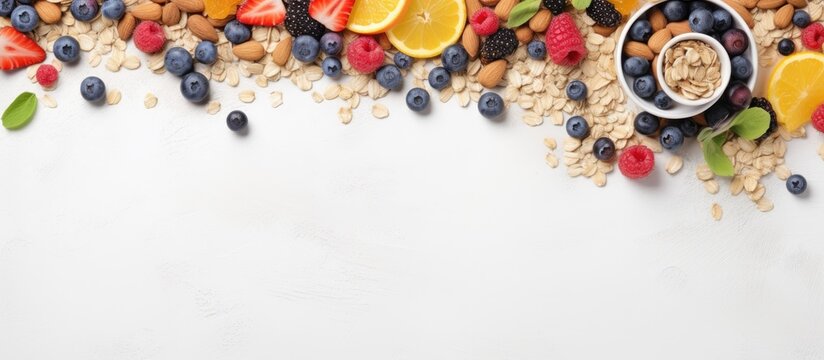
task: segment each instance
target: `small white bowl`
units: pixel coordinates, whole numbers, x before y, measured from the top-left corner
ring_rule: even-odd
[[[702,42],[708,45],[715,51],[720,62],[721,82],[720,86],[716,89],[710,97],[693,100],[685,97],[670,87],[663,79],[659,79],[660,86],[665,93],[676,102],[684,105],[697,107],[716,102],[723,94],[729,84],[731,77],[731,61],[725,49],[722,44],[712,37],[704,34],[692,32],[679,35],[674,37],[664,45],[661,51],[661,55],[657,58],[656,65],[656,72],[660,77],[664,76],[663,66],[665,58],[664,54],[672,47],[677,44],[684,41],[694,40]]]

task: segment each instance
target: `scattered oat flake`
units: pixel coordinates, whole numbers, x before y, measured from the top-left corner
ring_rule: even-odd
[[[106,101],[108,105],[115,105],[119,103],[121,99],[122,96],[120,91],[116,89],[115,89],[108,92],[106,97]]]
[[[550,137],[546,138],[545,137],[544,142],[545,146],[551,150],[555,150],[557,147],[557,143],[555,139]]]
[[[763,212],[767,212],[771,211],[774,207],[773,203],[768,199],[766,198],[762,198],[756,202],[756,206],[759,211]]]
[[[377,103],[372,106],[372,113],[375,118],[379,119],[383,119],[389,116],[389,111],[387,107],[382,104],[377,104]]]
[[[316,91],[315,90],[312,94],[312,98],[315,103],[320,103],[324,101],[324,97],[319,93]]]
[[[158,99],[155,95],[151,93],[147,93],[144,98],[144,106],[146,109],[150,109],[155,107],[157,105]]]
[[[718,204],[714,203],[711,208],[711,212],[712,216],[715,221],[719,221],[721,220],[723,215],[723,211],[722,207]]]
[[[255,92],[251,90],[244,90],[239,93],[239,100],[245,103],[251,103],[255,101]]]
[[[683,167],[683,160],[680,156],[674,155],[669,159],[666,169],[666,170],[670,175],[674,175],[675,174]]]
[[[51,95],[47,94],[43,94],[41,97],[41,101],[44,105],[45,106],[49,108],[55,108],[57,107],[57,103],[56,101]]]
[[[338,112],[338,116],[342,123],[344,124],[348,124],[351,122],[352,118],[352,112],[351,108],[345,107],[341,107]]]
[[[548,153],[546,156],[546,163],[552,168],[557,168],[558,164],[559,166],[559,161],[555,155],[551,153]]]
[[[221,104],[220,102],[216,100],[211,100],[213,101],[210,101],[207,107],[207,113],[211,115],[213,115],[219,112],[221,108]]]
[[[274,91],[270,93],[270,101],[272,108],[276,108],[283,104],[283,96],[282,92],[278,91]]]

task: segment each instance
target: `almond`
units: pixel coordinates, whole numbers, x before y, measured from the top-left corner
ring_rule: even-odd
[[[748,9],[752,9],[756,7],[758,0],[737,0],[735,1]]]
[[[276,46],[272,54],[272,58],[275,63],[280,66],[284,66],[289,59],[291,53],[292,43],[292,36],[285,36]]]
[[[672,39],[672,33],[669,29],[665,28],[654,33],[653,34],[648,41],[648,45],[651,50],[656,54],[660,53],[663,48],[667,42]]]
[[[128,40],[131,36],[136,26],[136,19],[132,14],[127,12],[119,21],[117,25],[117,30],[119,38],[124,41]]]
[[[530,19],[528,24],[530,29],[537,33],[541,33],[546,31],[552,18],[552,14],[550,10],[546,9],[541,9]]]
[[[655,56],[650,48],[645,44],[641,42],[633,41],[627,41],[624,46],[624,52],[629,56],[638,56],[646,59],[651,61]]]
[[[668,22],[665,16],[661,10],[657,6],[651,10],[648,18],[651,25],[654,31],[658,31],[666,27]]]
[[[650,62],[650,71],[653,76],[656,80],[658,79],[657,68],[657,64],[656,66],[659,57],[657,54]]]
[[[232,51],[234,55],[240,59],[250,61],[257,61],[261,59],[265,54],[265,50],[263,46],[259,42],[254,40],[251,40],[244,43],[233,46]]]
[[[495,5],[494,12],[499,18],[503,20],[507,20],[510,14],[512,9],[518,2],[518,0],[501,0]]]
[[[677,36],[682,34],[691,32],[691,30],[688,21],[684,21],[668,23],[665,29],[669,30],[672,36]]]
[[[794,14],[794,6],[790,4],[786,4],[780,8],[775,12],[774,19],[774,23],[776,27],[780,29],[784,29],[788,27],[792,22],[792,18]]]
[[[203,0],[170,0],[175,4],[176,4],[181,11],[188,13],[202,13],[205,9],[205,5]]]
[[[749,10],[740,4],[732,0],[722,0],[737,12],[743,19],[749,28],[753,28],[755,24],[752,16]]]
[[[482,5],[491,7],[497,5],[497,2],[498,4],[500,0],[480,0],[480,2]]]
[[[392,45],[385,33],[381,33],[377,35],[376,34],[376,39],[383,50],[388,50],[392,48]]]
[[[609,28],[611,27],[606,27],[599,25],[593,25],[592,28],[594,32],[605,37],[607,37],[611,35],[617,28],[615,27]]]
[[[490,89],[497,86],[503,78],[506,71],[507,63],[505,59],[499,59],[483,66],[479,72],[477,79],[480,84],[486,88]]]
[[[162,11],[162,21],[164,25],[169,26],[175,25],[179,22],[181,18],[181,14],[180,10],[177,5],[173,3],[170,3],[163,6]]]
[[[793,5],[794,7],[799,9],[804,8],[808,5],[807,0],[787,0],[788,3]]]
[[[213,41],[211,42],[217,43],[219,39],[218,34],[214,27],[210,24],[206,18],[201,15],[189,15],[187,22],[187,27],[192,33],[194,35],[203,40]]]
[[[223,19],[214,19],[207,16],[208,21],[213,27],[218,28],[222,28],[229,22],[235,19],[235,15],[230,15]]]
[[[141,20],[145,20],[160,21],[162,16],[162,11],[161,6],[155,3],[151,2],[146,2],[137,5],[131,8],[130,11],[134,17]]]
[[[163,5],[167,3],[167,1],[165,0],[151,0],[151,1],[160,5]]]
[[[475,33],[473,28],[468,24],[467,24],[463,33],[462,38],[462,44],[465,49],[469,55],[471,59],[475,59],[477,57],[480,45],[480,40],[479,36]]]
[[[471,17],[475,12],[483,7],[480,2],[479,0],[465,0],[466,5],[467,17]]]
[[[42,0],[38,1],[33,5],[39,17],[44,23],[49,24],[54,24],[60,21],[62,16],[62,12],[59,5]]]
[[[759,9],[765,9],[763,10],[772,9],[776,9],[786,4],[786,0],[759,0],[756,5]]]
[[[533,39],[534,32],[527,26],[522,26],[518,28],[517,28],[515,32],[516,37],[521,44],[525,44],[529,42]]]

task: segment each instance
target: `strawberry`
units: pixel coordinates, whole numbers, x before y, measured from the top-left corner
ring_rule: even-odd
[[[342,31],[345,27],[348,21],[355,0],[312,0],[310,4],[309,11],[310,16],[330,30],[337,32]]]
[[[271,27],[281,24],[284,20],[286,15],[286,10],[282,0],[247,0],[237,9],[236,18],[240,23],[248,25],[268,26]]]
[[[34,41],[12,27],[8,26],[0,29],[0,70],[11,70],[24,67],[44,61],[46,57],[45,51]]]

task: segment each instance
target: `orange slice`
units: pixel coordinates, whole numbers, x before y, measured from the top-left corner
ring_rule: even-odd
[[[461,36],[466,23],[466,9],[465,0],[413,0],[406,12],[400,19],[397,24],[386,32],[389,41],[400,51],[410,56],[418,58],[427,58],[439,55],[448,46],[456,43]]]
[[[770,77],[767,93],[767,97],[776,112],[777,120],[789,130],[793,131],[804,125],[811,120],[811,117],[817,106],[824,103],[824,53],[816,52],[800,52],[785,58],[775,67]]]
[[[384,32],[395,24],[399,18],[404,12],[409,2],[413,2],[408,0],[356,0],[354,4],[348,21],[347,28],[353,32],[363,34],[375,34]]]
[[[238,5],[243,1],[241,0],[204,0],[205,7],[205,11],[209,18],[220,20],[227,18],[227,17],[236,13]]]

